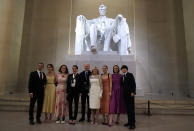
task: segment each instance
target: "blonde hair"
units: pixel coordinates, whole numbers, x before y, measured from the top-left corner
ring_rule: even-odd
[[[99,75],[99,71],[98,66],[97,68],[96,66],[92,68],[92,74],[93,76],[93,71],[96,70],[97,70],[97,75]]]

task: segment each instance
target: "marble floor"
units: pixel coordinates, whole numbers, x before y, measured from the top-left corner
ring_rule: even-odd
[[[51,123],[44,123],[40,125],[37,125],[37,124],[33,126],[29,125],[28,120],[28,113],[26,112],[0,112],[0,131],[100,131],[98,130],[104,131],[102,130],[111,131],[117,131],[121,130],[123,131],[127,131],[130,129],[123,127],[123,125],[126,121],[126,116],[121,115],[121,121],[120,125],[113,125],[112,127],[108,127],[103,125],[91,125],[86,123],[79,123],[75,125],[63,124],[55,124],[55,120]],[[193,131],[194,127],[194,116],[182,115],[156,115],[148,117],[149,116],[141,115],[137,115],[136,117],[137,125],[136,123],[137,129],[136,127],[135,131]]]

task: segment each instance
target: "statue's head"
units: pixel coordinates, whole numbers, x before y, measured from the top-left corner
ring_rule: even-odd
[[[102,4],[102,5],[99,6],[99,12],[101,16],[105,16],[106,14],[106,9],[107,7],[106,6]]]

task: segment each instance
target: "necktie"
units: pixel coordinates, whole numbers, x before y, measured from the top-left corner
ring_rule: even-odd
[[[85,78],[87,81],[88,72],[86,70],[85,74]]]
[[[40,80],[42,80],[42,72],[40,72]]]
[[[124,74],[123,77],[123,83],[125,80],[126,74]]]

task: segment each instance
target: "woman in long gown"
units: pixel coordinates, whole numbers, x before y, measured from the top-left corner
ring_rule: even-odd
[[[67,110],[67,102],[66,98],[67,94],[66,92],[67,86],[68,70],[67,66],[65,65],[61,65],[59,69],[59,74],[57,74],[56,79],[57,83],[56,92],[56,100],[55,111],[55,115],[57,119],[56,122],[57,124],[62,123],[62,124],[65,123],[65,117]]]
[[[110,102],[110,113],[109,126],[112,126],[113,116],[113,114],[117,114],[117,117],[116,124],[119,124],[120,120],[120,114],[122,113],[126,113],[126,107],[124,101],[123,90],[121,84],[122,75],[118,72],[120,72],[119,67],[118,65],[114,65],[113,67],[112,82],[112,90]]]
[[[102,96],[102,87],[101,76],[99,75],[99,71],[97,67],[94,67],[92,70],[92,75],[90,77],[90,83],[89,98],[90,99],[89,104],[92,114],[92,120],[91,124],[98,124],[98,118],[100,106],[100,100]]]
[[[103,124],[107,125],[108,123],[109,112],[110,98],[112,90],[112,78],[111,74],[108,73],[108,66],[106,65],[105,64],[102,68],[103,74],[101,76],[102,80],[103,90],[101,102],[100,112],[101,112],[103,116],[103,120],[102,124]]]
[[[44,96],[43,111],[45,114],[45,122],[50,122],[52,120],[52,116],[55,110],[56,93],[55,88],[56,88],[55,85],[56,79],[54,71],[54,68],[52,64],[48,64],[47,66],[48,72],[46,75],[46,78],[47,82],[46,80],[45,92]]]

